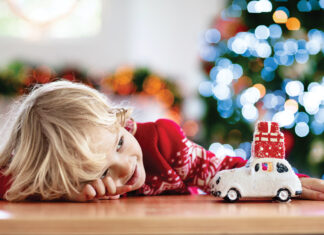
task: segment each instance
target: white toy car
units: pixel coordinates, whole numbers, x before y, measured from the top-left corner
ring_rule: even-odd
[[[287,160],[275,158],[262,158],[252,157],[244,167],[233,169],[220,171],[213,179],[211,183],[211,193],[217,197],[221,197],[230,202],[236,202],[239,198],[254,197],[269,197],[282,202],[286,202],[290,200],[290,198],[300,195],[302,191],[302,187],[300,181]]]

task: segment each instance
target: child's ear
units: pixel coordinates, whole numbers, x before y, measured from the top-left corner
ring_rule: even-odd
[[[124,128],[133,135],[135,135],[137,129],[137,125],[133,118],[128,118],[130,119],[127,119],[125,123]]]

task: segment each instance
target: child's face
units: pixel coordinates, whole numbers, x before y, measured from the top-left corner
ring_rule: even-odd
[[[140,146],[138,142],[133,135],[128,132],[125,128],[121,127],[116,131],[118,132],[113,132],[107,129],[102,128],[96,131],[93,138],[96,150],[106,153],[107,159],[107,165],[103,167],[103,175],[109,175],[114,181],[116,186],[131,185],[132,187],[131,191],[135,190],[141,187],[144,183],[146,174],[145,173],[143,162],[142,151]]]

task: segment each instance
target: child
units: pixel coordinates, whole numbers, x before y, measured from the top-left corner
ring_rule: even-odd
[[[243,166],[246,161],[238,157],[229,157],[221,158],[195,144],[186,138],[178,125],[170,120],[162,119],[155,122],[143,123],[136,123],[130,119],[131,110],[117,108],[111,106],[105,96],[97,91],[84,85],[65,81],[58,81],[40,86],[26,96],[6,125],[9,134],[2,141],[0,151],[0,198],[10,201],[20,201],[28,199],[39,200],[54,200],[61,199],[77,201],[87,201],[97,199],[117,199],[121,194],[138,195],[182,194],[189,193],[188,186],[196,186],[207,192],[209,191],[209,182],[219,170]],[[307,177],[301,179],[303,187],[302,199],[324,200],[324,181]]]

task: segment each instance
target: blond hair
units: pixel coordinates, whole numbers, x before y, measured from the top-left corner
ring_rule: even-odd
[[[15,115],[10,117],[12,123],[8,125],[8,135],[0,147],[0,169],[5,169],[4,174],[11,175],[11,186],[4,196],[8,201],[20,201],[33,196],[45,200],[50,200],[62,198],[70,198],[74,193],[78,193],[84,183],[97,179],[102,172],[106,156],[94,152],[91,147],[91,141],[87,133],[92,126],[106,127],[112,130],[123,124],[130,115],[131,110],[112,107],[109,103],[107,97],[94,89],[84,85],[67,81],[57,81],[34,88],[31,93],[22,99],[14,111]]]

